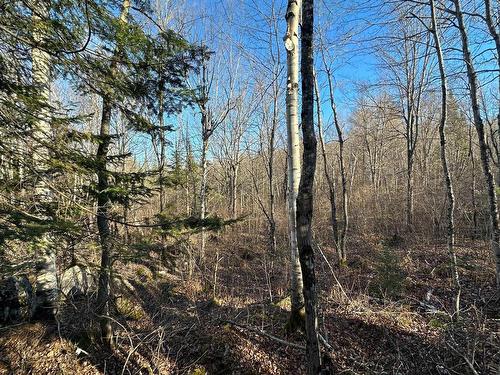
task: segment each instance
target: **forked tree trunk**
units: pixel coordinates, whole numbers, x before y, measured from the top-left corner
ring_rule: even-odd
[[[317,309],[317,298],[314,253],[312,239],[313,193],[316,162],[317,145],[314,126],[314,90],[313,29],[314,25],[313,0],[304,0],[303,7],[301,42],[302,47],[301,56],[302,90],[302,111],[301,115],[303,140],[303,166],[297,200],[297,236],[301,267],[304,285],[303,289],[306,318],[306,351],[307,373],[311,375],[317,375],[321,367],[321,360],[319,347]]]
[[[287,53],[287,80],[286,103],[287,137],[287,146],[288,156],[287,160],[288,182],[288,220],[289,236],[291,259],[291,307],[290,328],[293,330],[301,320],[300,313],[304,303],[302,290],[303,284],[297,242],[296,203],[300,179],[300,144],[298,124],[298,82],[299,48],[298,30],[301,4],[301,0],[289,0],[285,17],[287,24],[287,30],[284,38],[285,46]]]
[[[98,163],[98,169],[97,173],[98,181],[98,205],[96,217],[101,249],[101,261],[99,275],[99,279],[97,301],[97,314],[100,320],[100,325],[102,338],[105,345],[108,349],[112,349],[113,345],[113,334],[111,322],[109,317],[110,305],[110,278],[112,262],[111,255],[111,241],[109,221],[109,212],[111,204],[107,191],[109,184],[107,166],[107,161],[109,149],[111,142],[110,125],[112,110],[112,104],[107,94],[103,98],[100,131],[100,142],[96,156]],[[122,4],[122,8],[119,21],[126,24],[130,6],[130,0],[124,0]],[[116,74],[116,58],[111,64],[111,75]],[[116,57],[119,53],[119,46],[114,53]]]
[[[272,104],[273,108],[270,128],[266,129],[267,141],[266,147],[267,155],[267,160],[266,157],[266,153],[262,152],[262,157],[266,163],[265,171],[266,171],[269,205],[267,209],[261,198],[255,177],[252,174],[253,186],[257,192],[256,195],[259,205],[266,218],[268,227],[268,239],[269,251],[272,256],[276,255],[277,247],[275,209],[275,198],[274,175],[275,153],[275,148],[276,132],[279,120],[278,115],[278,107],[279,89],[278,74],[275,73],[273,83],[273,99]],[[262,124],[267,124],[266,122],[267,116],[263,115]]]
[[[433,36],[438,61],[441,84],[441,116],[439,125],[440,145],[440,152],[443,171],[443,178],[445,183],[447,199],[447,234],[448,250],[450,258],[450,266],[454,283],[455,293],[454,318],[458,319],[460,311],[460,298],[461,290],[458,271],[456,254],[454,244],[455,235],[454,220],[454,210],[455,202],[453,186],[448,165],[446,150],[446,133],[445,133],[447,121],[447,95],[448,91],[447,84],[447,80],[437,21],[434,0],[430,0],[431,16],[431,32]]]
[[[461,38],[463,58],[466,66],[469,86],[469,93],[472,105],[474,123],[478,137],[481,162],[487,188],[489,204],[489,208],[491,231],[491,247],[495,257],[496,267],[496,279],[497,289],[500,289],[500,233],[497,203],[497,198],[495,188],[495,181],[491,170],[488,146],[486,140],[483,120],[479,103],[477,74],[474,67],[471,54],[469,48],[468,36],[464,21],[460,0],[453,0],[455,7],[455,13]]]
[[[331,210],[331,221],[334,245],[338,252],[339,236],[337,216],[337,210],[335,190],[335,181],[332,177],[330,173],[327,157],[326,148],[324,138],[324,132],[323,127],[321,105],[320,94],[317,79],[315,76],[315,89],[317,112],[318,133],[319,137],[322,156],[324,167],[324,172],[328,187],[329,193],[329,198]]]
[[[415,157],[419,138],[420,126],[420,106],[423,91],[428,81],[428,73],[429,66],[428,62],[430,45],[428,41],[418,40],[408,34],[407,29],[403,30],[402,40],[404,52],[402,64],[398,65],[405,71],[405,77],[400,88],[403,101],[402,111],[405,128],[407,166],[406,173],[406,230],[411,233],[414,229],[414,179]],[[422,45],[425,49],[421,50]],[[422,59],[421,64],[418,62]]]
[[[336,242],[336,248],[338,253],[340,265],[347,265],[346,242],[349,225],[348,200],[348,187],[347,174],[345,166],[344,151],[344,147],[345,141],[343,135],[343,130],[338,117],[331,70],[328,66],[324,52],[322,51],[323,64],[326,72],[328,82],[330,107],[332,111],[339,144],[339,155],[338,153],[340,176],[341,176],[342,198],[342,224],[339,229],[338,221],[336,225],[337,229]]]
[[[345,141],[343,135],[343,131],[340,125],[334,100],[332,82],[331,83],[331,76],[329,79],[332,108],[336,130],[338,135],[339,149],[339,162],[342,190],[342,207],[343,223],[339,238],[339,242],[338,246],[340,258],[340,264],[345,266],[347,265],[346,244],[347,234],[349,227],[348,200],[347,172],[345,168],[344,153],[344,145]]]
[[[339,265],[347,265],[346,242],[349,225],[348,200],[348,185],[347,174],[345,166],[344,151],[344,146],[345,140],[343,136],[343,130],[338,117],[333,84],[332,72],[326,57],[324,45],[321,45],[321,56],[324,70],[327,78],[328,86],[329,101],[338,138],[339,146],[339,152],[338,156],[339,168],[341,179],[342,194],[341,198],[342,220],[340,224],[338,220],[336,212],[337,210],[335,198],[331,199],[335,194],[335,177],[331,178],[332,183],[329,183],[330,195],[330,199],[332,210],[332,224],[335,247],[339,257]],[[324,143],[320,133],[320,142]],[[325,147],[322,145],[322,149]]]
[[[36,260],[36,289],[31,314],[33,319],[54,320],[58,293],[56,271],[56,252],[50,234],[45,234],[38,238],[34,245]],[[49,121],[49,110],[43,106],[33,126],[33,135],[35,139],[35,145],[33,155],[33,160],[35,167],[43,170],[47,168],[49,155],[49,151],[46,144],[50,141],[51,127]],[[38,95],[45,105],[49,103],[50,87],[50,55],[41,49],[35,47],[32,51],[32,72],[33,82],[36,87]],[[46,19],[49,15],[49,10],[46,4],[41,2],[38,15],[34,13],[32,18],[34,25],[33,37],[35,41],[43,44],[46,34]],[[52,195],[48,185],[43,179],[37,178],[34,186],[36,203],[42,213],[46,210],[43,206],[49,204]]]

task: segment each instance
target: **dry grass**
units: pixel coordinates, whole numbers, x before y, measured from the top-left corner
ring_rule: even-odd
[[[304,353],[299,349],[283,345],[269,338],[223,323],[229,320],[253,327],[294,343],[303,343],[301,333],[286,336],[285,328],[289,310],[287,287],[289,275],[285,252],[272,256],[266,253],[265,243],[255,245],[251,238],[236,238],[232,232],[210,242],[210,252],[203,272],[188,281],[171,274],[156,275],[143,264],[118,264],[116,271],[135,289],[117,300],[117,310],[113,318],[117,336],[117,349],[113,355],[104,354],[100,349],[92,313],[92,298],[77,302],[63,311],[59,331],[53,327],[50,334],[40,323],[21,325],[2,330],[0,337],[3,372],[8,373],[47,373],[48,369],[56,373],[172,373],[187,374],[236,373],[299,374],[304,372]],[[438,373],[461,374],[471,373],[471,366],[481,374],[495,373],[499,360],[499,303],[494,299],[493,280],[494,274],[486,245],[479,242],[463,242],[459,248],[463,293],[461,322],[452,323],[448,314],[452,305],[452,288],[448,271],[446,249],[443,244],[406,241],[393,248],[399,260],[404,286],[401,293],[389,297],[374,292],[373,285],[380,276],[378,264],[384,245],[383,238],[370,236],[351,239],[348,268],[338,268],[334,251],[327,246],[320,246],[324,256],[317,255],[317,269],[320,293],[320,327],[333,349],[327,355],[336,373],[365,374],[434,374]],[[215,298],[213,294],[216,246],[220,255]],[[88,354],[76,355],[77,347],[82,347]]]

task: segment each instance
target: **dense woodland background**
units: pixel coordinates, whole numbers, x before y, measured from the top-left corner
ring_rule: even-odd
[[[155,374],[310,373],[387,374],[496,374],[500,372],[499,302],[500,258],[497,187],[500,183],[499,3],[491,0],[416,1],[256,0],[0,0],[0,373],[30,374]],[[313,200],[312,227],[307,215],[308,199]]]

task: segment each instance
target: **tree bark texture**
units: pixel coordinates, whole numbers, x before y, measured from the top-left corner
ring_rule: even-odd
[[[31,315],[33,319],[52,320],[55,316],[58,293],[56,270],[56,253],[50,233],[44,233],[34,244],[36,264],[35,296],[32,307]],[[42,49],[34,47],[32,51],[32,73],[33,81],[40,99],[44,104],[33,126],[33,136],[35,140],[35,145],[33,151],[33,162],[37,169],[42,170],[42,175],[47,168],[49,156],[49,150],[47,146],[50,141],[51,125],[49,119],[49,110],[46,106],[49,102],[51,77],[50,66],[50,55]],[[51,191],[44,178],[37,178],[34,188],[36,201],[35,206],[41,216],[48,219],[47,208],[50,204],[52,199]],[[33,36],[35,40],[43,45],[47,32],[44,27],[47,27],[46,20],[49,16],[49,9],[47,3],[40,3],[39,13],[35,13],[32,18],[34,25]]]
[[[303,164],[297,201],[297,237],[303,281],[303,289],[306,319],[306,357],[308,374],[315,375],[319,373],[321,368],[321,359],[319,347],[317,309],[317,300],[314,252],[312,238],[313,192],[316,163],[317,144],[314,126],[314,88],[313,31],[314,23],[313,0],[303,0],[303,9],[301,41],[302,109],[301,115],[303,140]]]
[[[297,240],[296,203],[300,179],[300,144],[298,122],[298,99],[299,45],[298,30],[301,4],[301,0],[289,0],[285,18],[287,23],[287,30],[284,38],[285,46],[287,53],[287,80],[286,103],[287,136],[288,200],[288,220],[291,261],[291,322],[300,318],[300,311],[303,306],[303,298],[302,287],[303,283],[299,258]]]
[[[496,279],[497,289],[500,289],[500,233],[498,212],[495,181],[492,173],[488,147],[485,134],[484,124],[479,103],[478,88],[478,80],[469,48],[468,36],[461,7],[461,0],[453,0],[455,7],[455,13],[461,38],[463,59],[466,66],[469,89],[469,93],[472,105],[473,117],[474,123],[478,137],[481,162],[487,188],[489,205],[491,232],[491,247],[495,257],[496,267]]]
[[[430,0],[431,16],[431,32],[433,36],[438,62],[441,85],[441,116],[439,125],[440,147],[440,153],[443,171],[443,179],[445,184],[447,200],[447,234],[448,250],[450,258],[450,265],[455,291],[454,317],[458,318],[460,311],[460,298],[461,290],[458,271],[457,260],[454,244],[455,240],[454,214],[455,202],[454,192],[448,162],[446,150],[446,137],[447,113],[447,100],[448,88],[445,67],[436,15],[434,0]]]
[[[113,334],[111,322],[109,318],[110,304],[110,280],[112,261],[112,254],[111,237],[109,221],[109,211],[111,207],[111,202],[107,193],[109,186],[109,178],[107,169],[108,165],[107,163],[109,148],[111,144],[110,126],[112,111],[112,103],[109,95],[103,95],[103,99],[100,130],[100,142],[96,156],[98,164],[98,169],[97,173],[98,181],[98,205],[96,218],[101,249],[101,261],[99,275],[97,302],[97,314],[99,318],[102,338],[105,345],[110,350],[113,346]],[[122,4],[122,8],[120,16],[120,22],[127,23],[127,19],[130,7],[130,0],[124,0]],[[115,58],[111,64],[110,73],[116,75],[117,63]],[[114,52],[115,56],[119,55],[119,45]]]

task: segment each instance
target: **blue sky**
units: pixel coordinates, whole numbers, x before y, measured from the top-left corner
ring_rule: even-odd
[[[213,60],[219,62],[218,58],[231,53],[233,59],[240,59],[241,84],[253,79],[252,75],[259,66],[250,60],[260,60],[267,61],[269,57],[269,48],[268,39],[270,17],[274,17],[278,28],[277,37],[274,41],[273,50],[278,51],[284,68],[287,56],[281,45],[286,26],[284,16],[287,0],[221,0],[211,1],[196,0],[186,2],[188,10],[199,14],[191,14],[193,22],[190,32],[192,40],[204,39],[219,56],[215,56]],[[377,26],[370,26],[368,20],[373,20],[372,14],[377,7],[348,9],[330,4],[318,2],[319,6],[316,21],[317,25],[326,30],[325,36],[326,44],[330,44],[329,53],[334,59],[333,65],[335,78],[337,102],[341,118],[346,122],[352,110],[358,91],[355,86],[362,81],[370,82],[377,78],[378,70],[376,66],[377,62],[372,53],[360,42],[376,30]],[[319,56],[316,56],[318,74],[322,91],[322,99],[326,102],[327,93]],[[197,130],[199,118],[194,110],[185,112],[185,122],[192,124],[194,130]],[[322,107],[325,122],[331,124],[331,107],[326,103]],[[218,69],[219,74],[227,74],[227,69]],[[343,2],[351,7],[357,2]],[[355,35],[350,39],[345,36],[349,33]],[[284,107],[284,94],[280,100]],[[336,45],[335,41],[343,41]]]
[[[173,1],[176,16],[182,16],[183,31],[188,39],[195,42],[203,41],[216,53],[212,60],[212,65],[220,86],[226,86],[232,73],[236,87],[251,86],[256,76],[264,74],[269,66],[269,43],[270,18],[277,24],[277,36],[273,41],[273,52],[279,54],[283,68],[287,57],[281,43],[285,30],[284,14],[287,0],[176,0],[178,4]],[[387,80],[387,71],[381,68],[377,50],[390,50],[396,41],[387,35],[394,24],[396,13],[388,14],[388,8],[383,6],[381,1],[368,1],[364,0],[342,1],[316,0],[317,8],[315,21],[318,31],[316,43],[321,33],[323,42],[328,48],[328,59],[333,66],[336,99],[340,117],[348,129],[348,119],[355,108],[357,98],[365,94],[366,86],[376,91],[375,83]],[[493,45],[483,28],[470,27],[471,46],[478,64],[489,69],[495,68],[491,60]],[[451,85],[457,97],[467,101],[464,91],[463,65],[460,60],[460,51],[446,50]],[[318,72],[323,102],[322,109],[326,126],[330,128],[326,139],[334,139],[335,135],[332,130],[331,111],[327,101],[326,80],[323,73],[320,55],[316,52],[316,68]],[[183,112],[183,126],[189,126],[195,151],[199,145],[200,121],[198,110],[194,108]],[[496,90],[495,72],[480,74],[481,81],[487,83],[483,89],[486,94]],[[443,31],[446,45],[459,46],[456,30],[447,28]],[[167,120],[175,125],[180,119],[176,116]],[[280,100],[283,111],[285,98],[283,94]],[[217,108],[217,98],[211,103]],[[284,119],[280,130],[284,134]],[[168,137],[175,140],[175,132]]]

